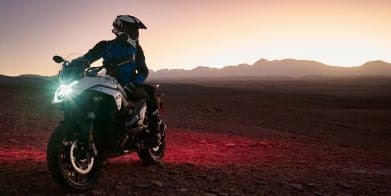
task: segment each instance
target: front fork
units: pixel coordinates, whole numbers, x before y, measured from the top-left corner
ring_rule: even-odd
[[[87,118],[89,122],[89,126],[87,138],[84,135],[84,139],[88,140],[87,141],[89,151],[94,153],[95,157],[98,154],[96,146],[94,140],[94,126],[96,118],[96,116],[95,112],[88,112],[87,114]]]

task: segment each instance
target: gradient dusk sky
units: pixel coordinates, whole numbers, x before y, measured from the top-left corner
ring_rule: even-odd
[[[149,29],[141,31],[141,43],[144,49],[149,69],[179,68],[188,69],[200,66],[219,67],[244,63],[251,64],[263,57],[270,60],[289,58],[313,60],[332,65],[343,66],[357,66],[371,60],[383,60],[391,63],[391,0],[243,0],[138,0],[79,0],[0,0],[0,74],[12,75],[29,74],[54,75],[61,68],[50,59],[56,54],[65,56],[70,53],[85,53],[99,41],[115,38],[111,32],[113,19],[120,14],[127,14],[136,16],[144,22]]]

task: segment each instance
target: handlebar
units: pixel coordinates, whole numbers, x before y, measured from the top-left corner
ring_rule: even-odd
[[[87,72],[93,71],[97,72],[101,71],[104,67],[105,66],[100,66],[98,67],[90,67],[85,70]]]
[[[98,72],[102,70],[104,67],[105,66],[101,66],[97,67],[91,67],[86,69],[85,72],[85,76],[93,76],[91,77],[97,76]]]

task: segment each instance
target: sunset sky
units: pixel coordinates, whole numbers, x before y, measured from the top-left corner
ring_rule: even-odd
[[[265,58],[270,60],[289,58],[314,60],[331,65],[344,66],[357,66],[371,60],[383,60],[391,63],[391,0],[238,0],[155,0],[114,0],[110,1],[100,0],[67,1],[63,0],[0,0],[0,74],[11,75],[30,74],[53,75],[61,68],[50,59],[56,54],[65,56],[70,53],[84,54],[100,40],[109,40],[115,38],[111,32],[113,19],[118,15],[125,14],[137,16],[149,29],[141,31],[141,43],[145,52],[148,67],[153,70],[178,68],[189,69],[198,66],[220,67],[245,63],[252,64],[260,58]]]

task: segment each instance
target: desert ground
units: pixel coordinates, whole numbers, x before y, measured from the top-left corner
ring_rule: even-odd
[[[329,79],[318,79],[284,80],[257,80],[247,81],[241,80],[159,81],[164,92],[165,112],[163,118],[168,125],[167,149],[163,164],[154,166],[143,166],[135,154],[131,154],[109,160],[90,194],[95,195],[117,194],[122,195],[289,195],[391,195],[391,78],[349,78]],[[0,193],[9,195],[32,194],[63,194],[62,190],[53,181],[47,169],[46,160],[46,147],[48,139],[56,125],[61,119],[61,113],[50,103],[56,86],[54,82],[45,79],[33,78],[9,78],[0,82],[0,135]]]

